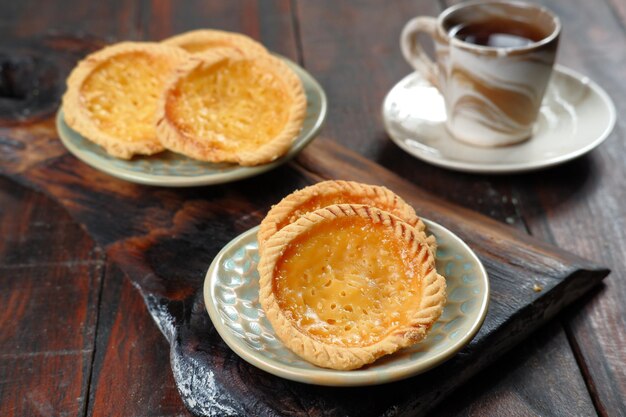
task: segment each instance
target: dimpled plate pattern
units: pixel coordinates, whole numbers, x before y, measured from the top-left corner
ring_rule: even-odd
[[[447,279],[448,301],[442,315],[423,342],[380,359],[374,363],[358,370],[342,371],[320,368],[305,361],[286,348],[277,338],[258,301],[259,277],[256,267],[258,260],[257,227],[242,234],[226,245],[213,261],[206,275],[204,286],[204,297],[209,315],[219,334],[238,355],[248,362],[268,372],[289,379],[306,383],[334,386],[353,386],[381,384],[409,377],[426,371],[450,358],[472,339],[482,325],[487,309],[489,297],[489,285],[486,271],[472,250],[458,237],[440,225],[424,219],[429,232],[435,235],[438,241],[437,268]]]
[[[130,160],[124,160],[108,155],[104,149],[88,140],[72,129],[65,122],[62,108],[58,111],[56,121],[58,134],[65,147],[79,159],[91,166],[118,178],[133,182],[150,185],[178,187],[207,185],[225,183],[257,175],[270,170],[288,161],[296,155],[316,137],[325,119],[327,111],[327,102],[325,94],[318,82],[306,71],[286,58],[280,56],[301,79],[307,99],[307,109],[302,128],[286,155],[270,163],[251,167],[246,167],[224,163],[212,163],[193,160],[185,156],[167,151],[151,156],[136,156]]]

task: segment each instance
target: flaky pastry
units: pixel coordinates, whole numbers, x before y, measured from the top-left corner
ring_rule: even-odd
[[[423,237],[415,228],[394,215],[370,206],[342,204],[330,206],[305,214],[273,235],[268,241],[258,268],[260,276],[260,302],[276,334],[287,347],[302,358],[318,366],[341,370],[356,369],[373,362],[378,358],[421,341],[439,317],[446,300],[446,281],[436,270],[434,257]]]
[[[397,195],[385,187],[365,184],[351,181],[331,180],[317,183],[294,192],[284,198],[277,204],[272,207],[261,223],[258,235],[259,253],[263,253],[264,247],[269,238],[282,228],[295,221],[304,214],[333,204],[361,204],[373,206],[397,216],[414,227],[420,232],[425,232],[425,225],[416,214],[413,208]],[[431,235],[426,238],[431,250],[436,254],[436,242],[435,237]]]
[[[157,136],[166,148],[199,160],[214,162],[229,162],[244,165],[256,165],[269,162],[285,154],[301,128],[306,108],[306,99],[300,79],[282,60],[268,55],[245,54],[232,48],[221,48],[190,56],[185,64],[178,68],[169,80],[160,100],[157,112]]]
[[[127,160],[135,154],[151,155],[165,149],[156,137],[154,120],[157,103],[165,81],[172,70],[183,61],[188,54],[180,48],[155,43],[123,42],[105,48],[89,55],[78,64],[71,73],[67,81],[67,90],[63,98],[63,110],[66,123],[86,138],[101,146],[110,154]]]
[[[163,44],[180,47],[191,53],[198,53],[206,51],[213,48],[228,47],[236,48],[242,52],[251,52],[263,54],[268,53],[265,47],[251,38],[242,34],[225,31],[210,29],[201,29],[187,32],[168,38],[162,41]]]

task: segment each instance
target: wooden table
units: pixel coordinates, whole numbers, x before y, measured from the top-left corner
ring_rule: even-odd
[[[626,122],[620,118],[609,140],[589,155],[563,166],[532,174],[509,176],[466,175],[432,167],[405,154],[388,139],[379,116],[384,93],[410,70],[401,57],[397,44],[401,26],[413,15],[440,13],[447,1],[346,2],[330,1],[197,1],[181,2],[120,0],[105,2],[63,1],[4,1],[0,7],[0,43],[7,50],[45,38],[120,40],[157,40],[190,29],[208,27],[243,32],[263,42],[268,48],[301,63],[320,81],[329,96],[330,112],[321,136],[337,141],[445,199],[480,212],[575,253],[609,266],[613,272],[603,285],[454,394],[433,415],[518,415],[609,416],[626,415],[626,187]],[[108,263],[103,250],[54,200],[8,179],[0,178],[0,415],[78,415],[171,416],[188,415],[178,395],[170,370],[167,344],[147,312],[139,294],[114,265]],[[558,61],[590,76],[611,94],[620,116],[626,109],[626,3],[620,0],[544,0],[562,19],[564,28]],[[0,111],[20,97],[7,86],[6,74],[0,80]],[[4,119],[0,132],[0,156],[15,144],[4,137],[15,124]],[[9,74],[13,60],[4,51],[0,56],[3,73]]]

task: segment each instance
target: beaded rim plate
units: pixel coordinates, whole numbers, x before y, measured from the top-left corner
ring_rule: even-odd
[[[318,82],[305,70],[286,58],[279,56],[298,75],[302,82],[307,99],[307,109],[302,128],[286,155],[272,162],[258,166],[246,167],[224,163],[219,164],[199,161],[168,151],[150,156],[136,156],[130,160],[123,160],[110,156],[99,146],[86,139],[68,126],[65,122],[62,107],[58,111],[56,119],[57,131],[62,142],[71,153],[86,164],[115,177],[132,182],[141,184],[172,187],[200,186],[226,183],[261,174],[279,166],[294,157],[316,137],[324,122],[327,112],[327,99],[324,91]]]
[[[259,303],[258,296],[259,291],[257,266],[258,258],[257,227],[251,229],[235,238],[218,253],[207,272],[204,284],[204,298],[207,310],[216,329],[228,346],[244,360],[265,371],[284,378],[310,384],[333,386],[361,386],[382,384],[410,377],[424,372],[451,358],[476,335],[484,320],[489,302],[489,285],[487,273],[477,256],[461,239],[439,224],[423,219],[429,232],[436,236],[439,246],[437,252],[437,269],[447,278],[448,301],[442,315],[423,342],[382,358],[372,364],[356,370],[343,371],[321,368],[307,362],[288,350],[277,338]]]

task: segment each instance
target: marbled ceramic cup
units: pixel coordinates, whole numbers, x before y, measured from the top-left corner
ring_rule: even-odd
[[[445,10],[438,18],[422,16],[414,18],[406,24],[402,32],[400,45],[405,59],[418,71],[428,78],[440,91],[444,98],[447,114],[447,128],[455,138],[475,145],[489,147],[513,144],[530,138],[551,74],[556,54],[561,27],[559,18],[542,6],[527,3],[482,0],[458,4]],[[537,41],[521,47],[502,47],[484,46],[466,42],[450,35],[452,29],[461,25],[490,21],[496,19],[519,20],[540,30],[543,37]],[[419,33],[424,33],[434,38],[436,62],[432,61],[424,52],[417,38]]]

